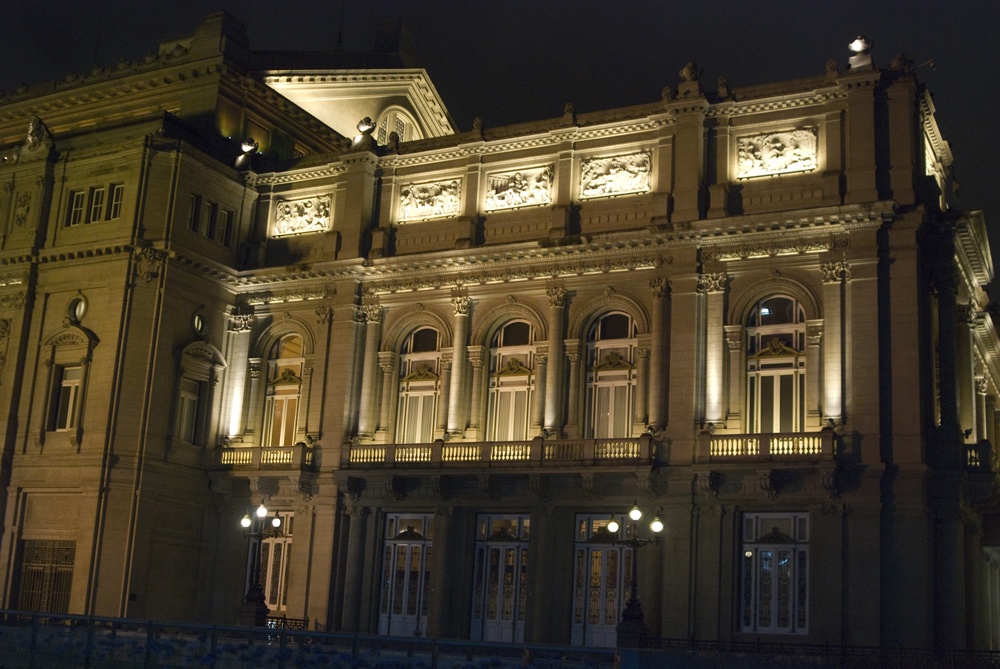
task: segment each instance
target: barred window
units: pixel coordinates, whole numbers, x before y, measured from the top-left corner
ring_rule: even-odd
[[[68,613],[75,556],[75,541],[39,541],[27,540],[22,542],[21,561],[18,589],[17,608],[23,611],[37,611],[53,613]]]

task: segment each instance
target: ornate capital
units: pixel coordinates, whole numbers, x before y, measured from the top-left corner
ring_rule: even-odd
[[[826,263],[820,265],[820,269],[823,275],[823,283],[837,283],[842,281],[849,281],[851,278],[850,264],[845,261]]]
[[[699,275],[697,288],[701,292],[711,293],[724,292],[727,286],[729,278],[727,272],[720,272],[716,273],[703,273]]]
[[[365,304],[360,307],[360,311],[364,316],[366,322],[373,324],[377,324],[381,323],[384,315],[384,308],[378,304]]]
[[[472,304],[472,299],[467,296],[454,296],[450,299],[453,306],[455,315],[469,315]]]
[[[958,323],[970,327],[974,327],[976,322],[978,314],[973,304],[956,304],[956,315]]]
[[[635,349],[639,359],[645,360],[650,357],[651,352],[649,348],[642,347]]]
[[[986,395],[988,391],[988,383],[987,379],[983,376],[976,376],[975,379],[976,390],[977,394],[982,395]]]
[[[334,310],[328,306],[324,306],[316,309],[315,312],[317,319],[317,324],[324,325],[330,324],[333,320]]]
[[[162,266],[168,254],[164,251],[148,247],[141,248],[133,249],[133,284],[140,279],[147,283],[160,276]]]
[[[548,356],[547,354],[536,354],[534,357],[535,364],[539,366],[546,365]]]
[[[653,298],[664,298],[670,293],[670,287],[669,280],[665,277],[658,277],[649,281],[649,285],[652,291]]]
[[[228,330],[231,332],[247,332],[251,331],[255,323],[255,317],[252,310],[234,311],[230,316],[230,322]]]
[[[725,332],[725,337],[727,346],[730,351],[737,351],[742,349],[743,345],[742,329],[736,329]]]
[[[260,361],[253,361],[248,363],[248,371],[249,377],[253,380],[258,380],[261,375],[261,365]]]
[[[565,306],[568,294],[567,290],[563,287],[553,287],[546,290],[546,295],[549,297],[550,307],[563,307]]]

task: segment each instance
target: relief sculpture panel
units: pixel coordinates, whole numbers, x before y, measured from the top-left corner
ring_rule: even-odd
[[[762,134],[737,138],[738,162],[737,178],[746,178],[760,176],[767,176],[797,172],[810,171],[817,167],[817,156],[818,136],[816,128],[805,128],[799,130]]]
[[[419,183],[410,183],[401,185],[398,221],[412,221],[459,215],[461,180],[457,179]]]
[[[551,192],[553,180],[553,165],[548,165],[540,168],[528,169],[490,174],[487,179],[487,189],[485,201],[485,211],[493,211],[540,205],[551,204]]]
[[[330,222],[331,200],[330,196],[320,196],[295,200],[281,200],[277,202],[274,227],[272,237],[279,237],[319,232],[324,232],[330,229]]]
[[[642,193],[650,190],[651,154],[648,150],[634,153],[608,157],[583,160],[581,166],[580,199],[589,198],[609,197],[616,195]]]

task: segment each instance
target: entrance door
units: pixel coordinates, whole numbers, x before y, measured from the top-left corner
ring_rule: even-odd
[[[608,517],[578,516],[578,541],[575,548],[574,561],[574,587],[572,644],[596,647],[615,647],[617,638],[617,628],[624,605],[630,594],[628,588],[632,566],[633,552],[631,548],[611,545],[611,538],[606,529]]]
[[[487,537],[477,542],[475,558],[471,639],[476,640],[511,642],[522,642],[524,637],[524,624],[526,609],[526,587],[528,556],[527,537],[529,518],[517,516],[484,516],[480,518],[481,537],[487,528],[495,529]]]
[[[412,525],[419,524],[422,529],[429,525],[430,518],[409,517],[403,518],[390,517],[387,527],[398,527],[398,522],[407,522],[407,529],[386,540],[384,545],[378,631],[382,635],[414,637],[422,635],[426,628],[427,602],[432,550],[430,541]]]

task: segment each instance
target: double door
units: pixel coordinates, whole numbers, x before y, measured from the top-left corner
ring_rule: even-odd
[[[524,638],[524,626],[526,606],[526,590],[528,555],[527,542],[506,542],[482,541],[476,544],[471,638],[475,640],[509,642],[522,642]]]
[[[574,598],[572,644],[579,646],[615,647],[617,638],[617,628],[624,605],[630,595],[627,584],[630,578],[633,549],[618,546],[578,544],[575,551]]]
[[[378,634],[384,635],[413,637],[422,635],[426,629],[427,607],[427,598],[430,572],[431,546],[429,541],[396,541],[386,542],[384,550],[381,601],[379,615]]]

